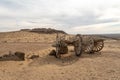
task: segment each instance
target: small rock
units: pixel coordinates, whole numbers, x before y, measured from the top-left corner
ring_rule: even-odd
[[[1,56],[0,57],[0,61],[24,61],[25,59],[24,60],[25,56],[25,53],[21,52],[17,52],[13,53],[9,52],[9,54],[5,54]]]

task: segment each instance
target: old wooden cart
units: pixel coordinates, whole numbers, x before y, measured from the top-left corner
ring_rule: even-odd
[[[74,49],[76,56],[81,56],[81,55],[83,52],[88,53],[92,53],[99,52],[104,46],[104,41],[105,40],[101,39],[94,38],[90,36],[85,36],[78,34],[74,36],[70,37],[66,39],[66,35],[62,36],[61,36],[57,34],[55,43],[51,46],[55,47],[56,51],[55,49],[55,55],[58,59],[59,58],[61,57],[61,53],[62,54],[68,53],[68,46],[74,46]]]

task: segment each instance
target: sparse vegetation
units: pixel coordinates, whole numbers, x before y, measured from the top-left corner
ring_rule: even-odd
[[[59,33],[65,34],[67,33],[61,30],[59,30],[48,28],[35,28],[33,29],[22,29],[19,31],[25,31],[38,33],[44,33],[48,34]]]

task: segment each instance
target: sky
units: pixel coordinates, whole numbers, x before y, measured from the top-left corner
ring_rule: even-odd
[[[76,33],[83,34],[103,34],[116,33],[120,33],[120,0],[0,0],[0,32],[12,31],[22,29],[24,29],[29,28],[27,29],[36,28],[53,28],[63,30],[71,34],[78,34]]]

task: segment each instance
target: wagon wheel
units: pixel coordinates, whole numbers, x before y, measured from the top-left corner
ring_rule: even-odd
[[[65,42],[60,41],[60,42],[56,48],[56,58],[60,58],[62,54],[67,54],[68,53],[68,49],[67,44],[63,43]]]
[[[78,35],[80,34],[76,35],[75,40],[74,48],[76,56],[81,56],[82,52],[82,39],[80,35]]]
[[[94,42],[93,38],[89,37],[88,37],[85,43],[84,45],[83,43],[84,47],[84,52],[88,53],[92,53],[90,52],[92,51],[94,46]]]
[[[56,52],[55,56],[56,58],[60,58],[61,56],[59,50],[60,52],[60,47],[58,46],[56,46]]]
[[[94,52],[98,52],[103,49],[104,45],[104,41],[97,41],[99,42],[94,42],[94,47],[92,51]]]
[[[60,58],[61,57],[60,52],[60,38],[57,33],[56,40],[56,52],[55,56],[56,58]]]
[[[68,52],[68,48],[66,43],[64,42],[65,38],[65,34],[64,36],[58,36],[58,35],[57,33],[56,42],[56,52],[55,57],[57,58],[61,58],[61,54],[64,54]]]

